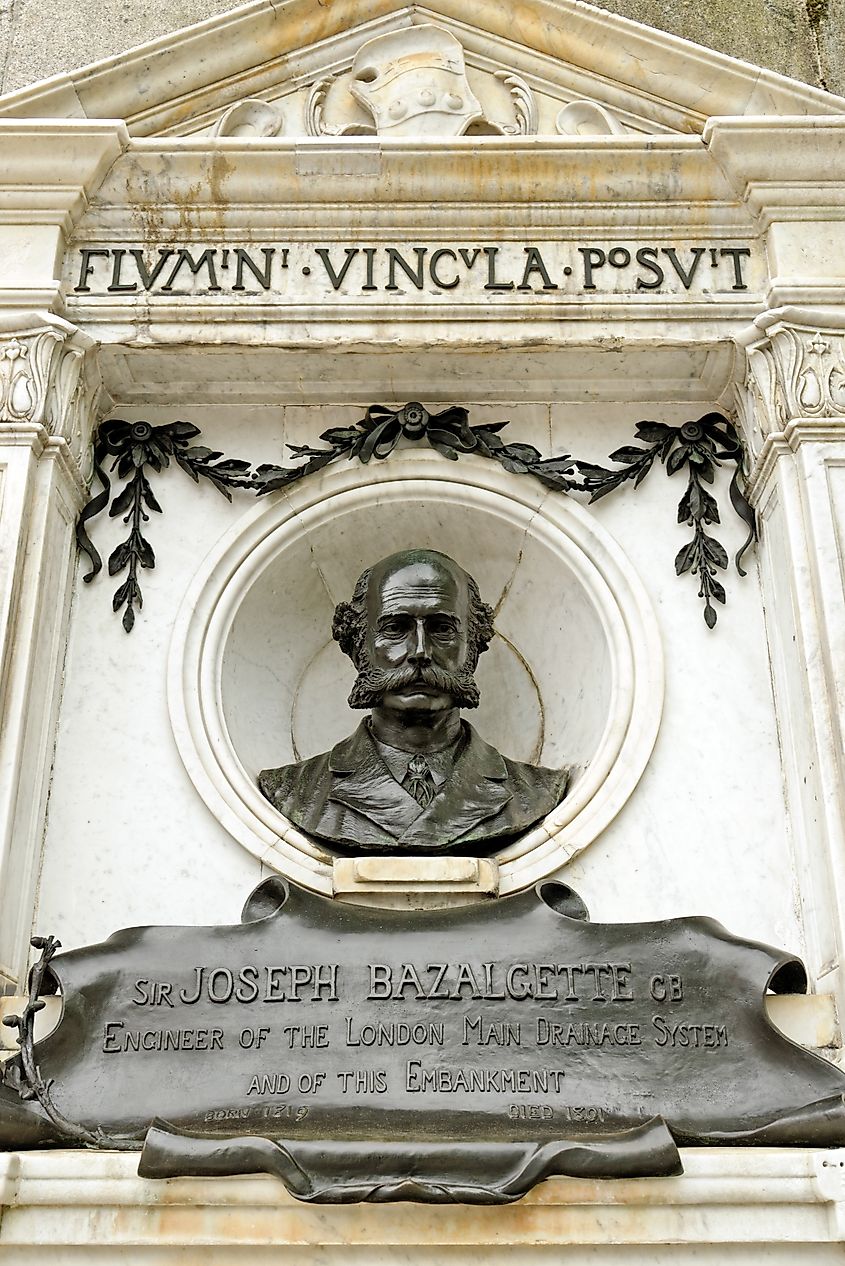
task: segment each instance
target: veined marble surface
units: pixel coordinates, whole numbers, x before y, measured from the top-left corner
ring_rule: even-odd
[[[566,881],[580,891],[597,920],[632,920],[706,912],[739,934],[802,951],[806,943],[794,900],[794,873],[781,793],[777,738],[759,596],[754,569],[745,581],[729,576],[729,602],[712,634],[703,624],[694,580],[675,577],[672,561],[687,531],[675,523],[679,486],[657,469],[637,492],[623,491],[598,503],[591,513],[624,547],[655,608],[666,662],[666,693],[660,733],[644,776],[620,815],[566,870]],[[100,939],[119,926],[151,922],[225,922],[237,918],[242,899],[260,876],[260,866],[208,811],[179,761],[168,717],[164,676],[172,629],[182,597],[207,552],[253,505],[239,498],[231,506],[209,488],[198,489],[176,470],[154,481],[165,514],[148,525],[158,558],[157,570],[144,573],[145,607],[133,634],[127,637],[110,610],[111,585],[106,577],[78,594],[75,604],[36,925],[72,946]],[[512,437],[534,443],[543,453],[565,451],[597,461],[632,438],[634,421],[644,416],[683,421],[689,411],[664,406],[471,406],[472,423],[510,417]],[[192,409],[206,444],[258,460],[279,460],[283,442],[313,441],[318,431],[359,416],[350,404],[330,408]],[[471,540],[468,563],[486,575],[488,540]],[[720,534],[730,552],[739,544],[742,527],[727,514]],[[105,554],[121,525],[99,523],[96,537]],[[334,705],[350,731],[356,722],[341,695]],[[132,410],[125,414],[165,421],[168,411]],[[389,478],[390,458],[377,473]]]
[[[841,1263],[845,1221],[845,1155],[842,1150],[682,1149],[685,1173],[677,1178],[601,1181],[550,1179],[514,1205],[494,1208],[406,1204],[325,1206],[300,1204],[272,1178],[140,1180],[135,1154],[65,1152],[13,1153],[0,1157],[0,1258],[6,1266],[82,1263],[176,1266],[202,1261],[215,1264],[288,1262],[303,1266],[470,1266],[480,1260],[529,1266],[588,1262],[593,1266],[669,1266],[677,1261],[716,1266],[729,1261],[747,1266]]]

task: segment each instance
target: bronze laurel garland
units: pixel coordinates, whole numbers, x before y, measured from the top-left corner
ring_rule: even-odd
[[[42,995],[51,992],[44,984],[51,960],[62,943],[53,937],[32,937],[30,944],[42,953],[30,971],[27,1003],[21,1014],[6,1016],[2,1022],[4,1026],[17,1029],[18,1052],[5,1065],[2,1076],[3,1083],[24,1101],[36,1100],[59,1135],[77,1145],[94,1149],[123,1150],[138,1150],[142,1144],[136,1139],[108,1135],[99,1128],[93,1132],[65,1117],[54,1104],[52,1098],[52,1079],[44,1079],[35,1057],[34,1018],[45,1006]]]
[[[195,425],[179,421],[155,427],[146,422],[108,421],[100,427],[94,450],[94,472],[103,489],[84,507],[77,526],[77,542],[92,564],[84,579],[88,583],[102,570],[102,561],[87,532],[87,523],[108,507],[110,518],[121,515],[130,532],[108,557],[109,575],[128,574],[113,596],[113,610],[123,610],[122,625],[130,633],[143,600],[138,571],[155,567],[155,554],[142,529],[152,512],[162,512],[150,485],[149,472],[159,473],[173,461],[196,482],[204,478],[231,501],[231,489],[242,489],[261,496],[287,487],[343,458],[366,463],[387,458],[402,437],[413,442],[424,441],[450,461],[470,452],[495,461],[514,474],[530,474],[552,490],[566,494],[587,492],[591,503],[631,481],[638,488],[658,460],[670,476],[685,469],[688,483],[678,506],[678,521],[693,527],[693,537],[675,556],[675,573],[697,575],[705,622],[712,629],[718,620],[714,601],[724,605],[726,594],[716,572],[728,568],[728,556],[722,544],[705,529],[721,521],[716,499],[705,485],[713,485],[716,469],[726,462],[735,466],[729,493],[734,510],[748,527],[748,537],[735,559],[738,574],[745,576],[740,561],[757,534],[755,513],[744,494],[742,482],[743,449],[734,426],[720,413],[711,413],[677,427],[653,421],[639,422],[635,435],[644,447],[624,446],[609,454],[615,469],[573,459],[569,454],[545,459],[533,445],[505,442],[499,434],[509,422],[470,427],[467,408],[456,406],[432,415],[417,401],[394,411],[377,404],[369,406],[364,417],[352,426],[330,428],[319,436],[325,447],[287,445],[298,465],[262,464],[253,470],[249,461],[224,458],[223,453],[191,444],[200,432]],[[126,482],[112,501],[110,472]]]

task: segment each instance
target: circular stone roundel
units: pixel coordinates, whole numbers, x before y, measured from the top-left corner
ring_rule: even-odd
[[[450,555],[477,579],[483,598],[494,606],[497,637],[476,670],[483,702],[471,719],[481,736],[509,757],[553,767],[572,764],[575,771],[567,797],[542,822],[498,854],[501,894],[523,889],[552,873],[592,841],[618,813],[638,782],[654,744],[663,704],[662,656],[653,612],[632,567],[614,540],[573,500],[472,457],[462,457],[459,467],[434,453],[410,449],[364,469],[357,464],[305,480],[249,512],[219,543],[194,579],[177,618],[169,664],[169,706],[177,745],[191,780],[210,809],[228,831],[266,866],[317,892],[332,893],[332,852],[291,825],[257,790],[257,772],[321,753],[352,732],[360,718],[345,703],[355,671],[330,638],[334,604],[350,597],[356,578],[367,566],[400,549],[426,546]]]

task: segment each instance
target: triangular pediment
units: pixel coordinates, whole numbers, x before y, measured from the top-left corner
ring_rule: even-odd
[[[516,9],[498,0],[435,0],[429,7],[382,0],[346,0],[323,7],[312,0],[260,0],[109,59],[0,98],[0,117],[122,118],[135,136],[154,136],[487,135],[608,135],[696,134],[713,115],[809,116],[845,113],[845,101],[823,91],[574,0],[523,0]]]

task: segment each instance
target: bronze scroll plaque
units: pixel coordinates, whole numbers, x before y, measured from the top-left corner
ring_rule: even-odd
[[[33,1052],[54,1116],[28,1091],[20,1054],[7,1067],[0,1105],[0,1144],[8,1148],[72,1142],[55,1121],[74,1122],[104,1145],[146,1146],[141,1172],[153,1175],[271,1170],[303,1199],[514,1199],[547,1173],[642,1174],[678,1171],[677,1143],[841,1144],[845,1141],[844,1074],[781,1036],[766,1019],[764,993],[804,991],[806,983],[801,962],[767,946],[740,940],[706,917],[635,924],[591,924],[576,894],[552,882],[495,904],[409,914],[345,905],[271,879],[253,891],[239,925],[216,927],[148,927],[120,931],[102,944],[56,956],[49,969],[65,1000],[62,1020]]]

